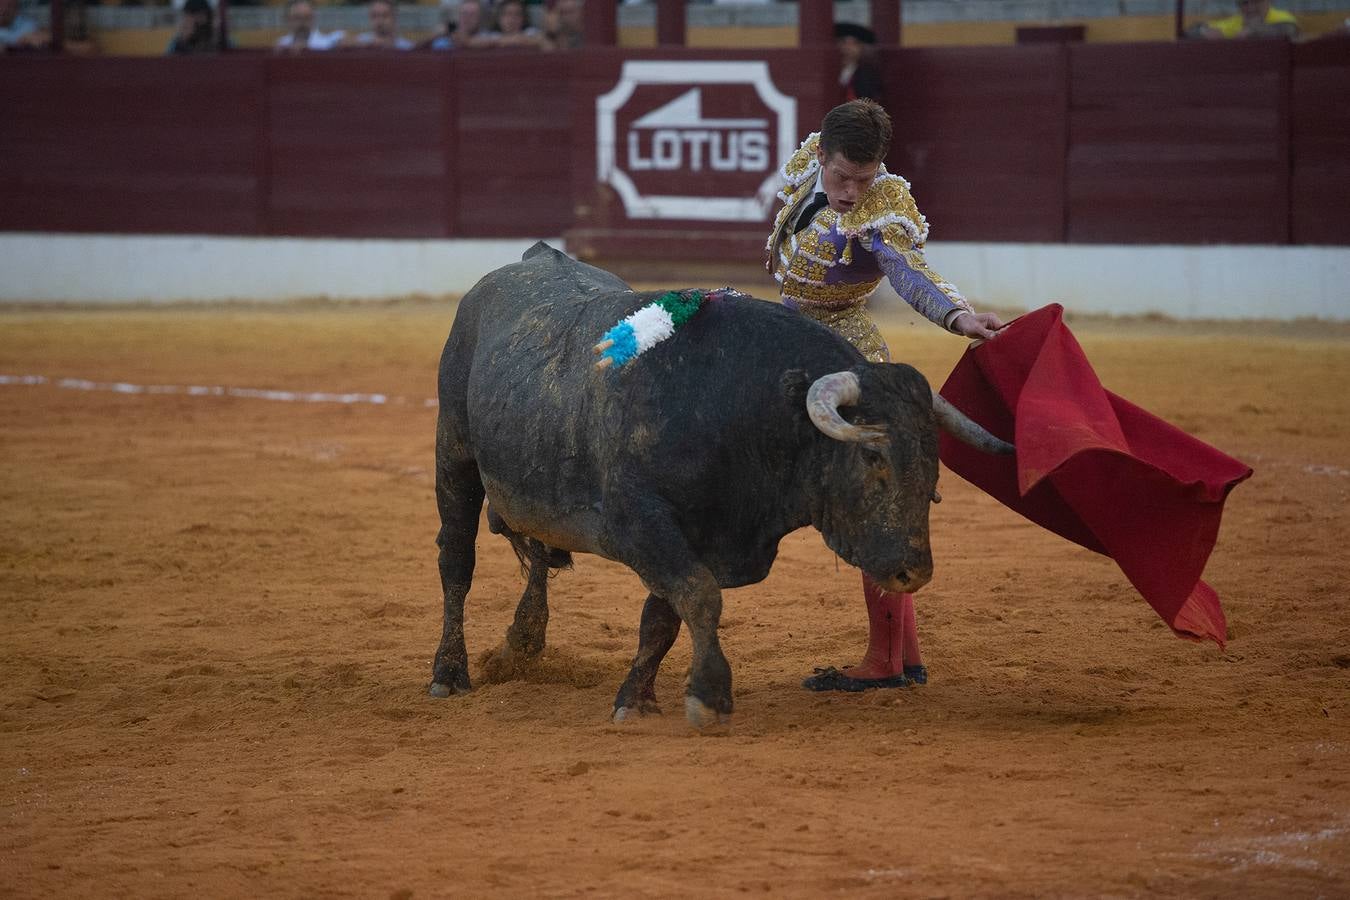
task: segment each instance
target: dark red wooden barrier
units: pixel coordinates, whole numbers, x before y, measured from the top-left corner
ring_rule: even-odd
[[[1291,241],[1302,244],[1350,244],[1350,37],[1323,40],[1295,46],[1291,96],[1292,165],[1291,196]]]
[[[451,164],[451,188],[456,198],[452,232],[459,235],[513,237],[560,233],[573,222],[572,177],[573,112],[570,91],[573,54],[485,51],[456,58],[452,81],[456,118],[452,121],[457,143]]]
[[[687,259],[756,255],[768,222],[629,217],[611,189],[597,186],[596,101],[614,88],[624,61],[766,61],[776,89],[795,98],[798,137],[814,129],[837,95],[833,49],[752,52],[599,48],[574,53],[350,54],[297,58],[242,53],[186,59],[0,57],[0,226],[2,230],[387,237],[526,236],[556,234],[575,225],[660,247],[664,235],[680,233]],[[897,123],[889,167],[909,178],[939,240],[1350,244],[1350,39],[1296,45],[1268,42],[881,50],[889,106]],[[687,194],[718,185],[724,173],[644,172],[645,188]],[[709,89],[702,99],[711,118],[764,115],[762,107]],[[646,109],[675,100],[688,86],[647,89]]]
[[[15,230],[147,233],[259,234],[264,228],[259,206],[260,177],[257,163],[263,139],[258,126],[265,90],[262,68],[252,59],[65,59],[13,58],[0,61],[0,199],[0,229]]]
[[[1280,41],[1231,41],[1133,45],[1083,45],[1070,47],[1070,134],[1068,164],[1069,241],[1180,243],[1210,242],[1281,243],[1288,241],[1288,89],[1290,44]]]
[[[934,239],[953,240],[1057,242],[1064,240],[1067,55],[1063,46],[1040,46],[901,50],[883,54],[886,104],[893,117],[894,133],[888,168],[910,180],[919,207],[931,223]]]
[[[346,54],[275,58],[261,61],[268,83],[266,125],[270,150],[265,159],[269,187],[263,207],[268,234],[414,237],[450,235],[454,207],[446,161],[453,158],[455,111],[450,90],[452,62],[446,57],[420,54],[394,64],[384,55]]]

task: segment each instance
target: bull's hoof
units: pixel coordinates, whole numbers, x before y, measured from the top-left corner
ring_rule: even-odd
[[[643,700],[636,706],[624,706],[616,707],[613,716],[613,723],[621,723],[625,721],[632,721],[642,716],[653,715],[663,715],[662,711],[656,702],[648,700]]]
[[[483,668],[483,677],[486,682],[496,684],[514,680],[529,668],[530,664],[537,660],[543,649],[533,652],[527,649],[514,647],[507,641],[496,648],[483,653],[479,661]]]
[[[482,675],[483,680],[491,684],[501,683],[511,680],[517,671],[517,661],[507,646],[503,645],[482,655],[479,660],[483,670]]]
[[[729,721],[729,716],[719,712],[713,708],[706,705],[696,697],[692,695],[685,695],[685,710],[687,719],[696,729],[703,730],[725,724]]]
[[[427,690],[430,697],[443,698],[456,694],[464,694],[470,692],[472,688],[466,661],[447,654],[447,658],[442,658],[439,654],[432,667],[432,678]]]

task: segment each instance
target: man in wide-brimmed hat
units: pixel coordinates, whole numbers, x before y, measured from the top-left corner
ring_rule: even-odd
[[[839,83],[843,92],[842,101],[864,98],[882,102],[882,81],[879,66],[875,63],[876,35],[872,30],[854,23],[835,23],[834,33],[841,60]]]

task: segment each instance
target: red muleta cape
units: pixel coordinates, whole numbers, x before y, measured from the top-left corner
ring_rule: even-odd
[[[1062,318],[1062,306],[1052,304],[1016,319],[992,341],[966,351],[940,391],[941,395],[993,433],[1016,444],[1016,456],[991,456],[941,435],[940,458],[952,470],[1026,518],[1082,546],[1111,557],[1144,598],[1180,637],[1226,644],[1226,621],[1216,592],[1199,578],[1216,540],[1224,501],[1231,489],[1251,475],[1253,469],[1104,389]]]

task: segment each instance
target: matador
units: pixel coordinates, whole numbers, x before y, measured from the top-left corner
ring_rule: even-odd
[[[916,205],[905,178],[888,173],[882,161],[891,144],[891,119],[880,105],[866,99],[850,101],[829,111],[819,132],[809,136],[780,170],[786,184],[778,195],[782,201],[767,246],[768,266],[779,283],[783,304],[830,327],[851,342],[871,362],[890,362],[890,351],[867,311],[866,302],[883,278],[920,314],[952,333],[980,340],[991,339],[1004,324],[993,313],[977,313],[956,288],[928,266],[923,253],[929,227]],[[922,665],[912,594],[886,591],[863,574],[863,590],[869,625],[868,647],[861,663],[844,669],[822,668],[803,682],[808,689],[854,691],[927,682],[927,669]]]

